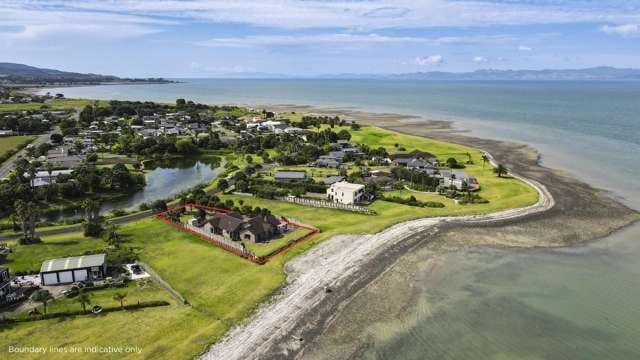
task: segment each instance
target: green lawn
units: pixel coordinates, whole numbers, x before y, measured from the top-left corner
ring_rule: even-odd
[[[137,345],[143,349],[142,357],[149,358],[157,357],[181,359],[193,358],[222,336],[232,327],[250,315],[254,309],[282,286],[286,278],[282,267],[288,260],[336,234],[347,233],[375,233],[395,223],[423,217],[457,214],[480,214],[504,209],[529,205],[537,201],[537,193],[522,182],[509,178],[496,178],[488,165],[483,169],[479,151],[461,146],[369,128],[353,132],[354,139],[375,146],[382,145],[393,151],[396,141],[409,150],[418,149],[431,152],[441,158],[452,156],[466,162],[466,151],[471,152],[475,164],[464,170],[478,178],[482,186],[482,196],[490,201],[488,204],[458,205],[442,197],[430,194],[415,195],[422,200],[433,200],[445,203],[446,208],[417,208],[378,200],[369,206],[378,213],[371,216],[330,209],[306,207],[286,202],[230,195],[221,198],[270,209],[272,213],[292,218],[318,227],[323,232],[275,257],[265,265],[259,266],[160,221],[149,219],[126,225],[121,228],[128,245],[136,248],[141,259],[152,267],[190,302],[190,306],[172,305],[167,308],[146,309],[134,312],[115,312],[99,318],[85,317],[66,320],[52,320],[16,325],[9,329],[1,330],[0,349],[6,349],[9,344],[46,346],[53,345]],[[19,246],[8,266],[13,269],[39,268],[41,259],[62,255],[79,254],[91,248],[100,248],[104,246],[101,240],[84,240],[79,234],[58,239],[47,239],[43,245]],[[50,354],[50,358],[81,358],[81,355],[58,355]],[[408,197],[412,193],[400,190],[396,195]],[[243,164],[242,158],[226,159]],[[107,355],[106,358],[121,358],[121,355]]]
[[[241,241],[244,243],[245,247],[251,250],[258,256],[265,256],[274,251],[286,245],[289,241],[298,239],[311,232],[309,230],[301,228],[297,228],[292,231],[278,238],[273,239],[267,243],[259,244],[261,243],[255,243],[251,241]]]
[[[37,273],[40,269],[41,263],[45,260],[53,258],[80,255],[87,251],[102,248],[107,245],[102,239],[86,238],[79,233],[65,235],[58,235],[47,237],[42,237],[42,244],[23,245],[19,245],[16,240],[7,241],[7,245],[14,247],[14,252],[8,255],[6,261],[2,266],[8,267],[12,273],[21,272]]]
[[[0,156],[11,150],[16,150],[20,146],[32,142],[37,138],[34,136],[9,136],[7,137],[0,137]]]
[[[94,105],[97,101],[84,99],[51,99],[47,104],[35,102],[27,103],[22,103],[0,104],[0,112],[24,111],[35,110],[60,110],[76,108],[82,108],[87,105]],[[105,106],[109,103],[106,101],[100,101],[97,103],[101,106]]]
[[[177,306],[177,302],[170,293],[152,281],[130,281],[125,288],[109,288],[92,291],[88,291],[90,298],[90,305],[86,305],[89,310],[93,305],[99,305],[105,308],[116,308],[120,307],[120,303],[112,298],[117,293],[125,293],[127,296],[125,300],[125,305],[153,301],[165,301]],[[81,304],[77,302],[77,297],[66,298],[61,296],[47,306],[47,314],[76,312],[82,310]],[[39,304],[38,309],[42,314],[44,311],[43,306]],[[25,312],[20,316],[28,316]]]

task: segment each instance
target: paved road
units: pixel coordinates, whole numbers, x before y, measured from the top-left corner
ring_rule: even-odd
[[[7,177],[12,170],[15,163],[17,161],[19,156],[23,158],[26,154],[26,148],[21,150],[8,160],[0,166],[0,179]],[[56,129],[39,136],[35,141],[30,144],[36,147],[50,140],[50,136],[58,130]]]

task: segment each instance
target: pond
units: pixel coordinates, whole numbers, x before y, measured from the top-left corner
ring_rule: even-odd
[[[159,161],[149,161],[145,163],[145,171],[146,184],[143,189],[119,200],[104,203],[101,207],[101,213],[106,214],[115,209],[128,210],[126,211],[137,210],[140,205],[144,203],[150,204],[154,201],[171,198],[200,184],[208,184],[224,171],[224,165],[219,159],[211,158],[202,158],[198,159],[175,159]],[[82,210],[69,210],[46,214],[42,220],[53,221],[59,221],[67,219],[82,217]]]

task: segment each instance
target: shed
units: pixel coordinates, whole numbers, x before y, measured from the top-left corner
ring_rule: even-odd
[[[43,285],[57,285],[83,281],[87,281],[100,280],[104,278],[107,272],[106,258],[106,254],[95,254],[76,257],[53,259],[44,261],[40,271],[41,281]]]
[[[306,173],[303,171],[292,171],[282,170],[284,171],[279,171],[275,174],[274,179],[277,181],[289,181],[304,180],[306,177]]]

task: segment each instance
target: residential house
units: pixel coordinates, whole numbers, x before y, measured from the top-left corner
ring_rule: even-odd
[[[230,240],[247,240],[256,243],[266,242],[281,231],[281,221],[276,217],[272,215],[261,216],[261,215],[248,219],[237,213],[233,212],[229,213],[217,213],[204,224],[204,230],[209,233],[223,237]]]
[[[11,286],[11,279],[9,271],[7,268],[0,268],[0,304],[11,301],[15,299],[15,293]]]
[[[44,285],[55,285],[68,284],[76,282],[102,280],[107,274],[107,269],[106,254],[95,254],[76,257],[72,257],[47,260],[43,262],[40,272],[41,282]]]
[[[447,170],[443,170],[439,173],[443,180],[442,181],[443,186],[449,188],[452,186],[461,191],[463,190],[476,191],[480,189],[480,185],[476,178],[463,172],[451,171]]]
[[[330,176],[324,179],[323,182],[326,185],[332,185],[338,182],[344,181],[346,177],[338,175],[332,175],[334,176]]]
[[[47,171],[40,171],[36,172],[35,176],[32,181],[32,187],[39,187],[49,185],[56,182],[57,177],[61,175],[70,175],[74,170],[55,170],[50,173]]]
[[[277,172],[273,178],[277,181],[283,182],[298,181],[305,180],[306,178],[306,173],[307,172],[303,171],[282,170]]]
[[[361,184],[357,184],[351,183],[345,181],[341,181],[333,184],[327,189],[327,198],[332,201],[344,204],[355,204],[364,200],[366,196],[365,190],[365,186]]]

